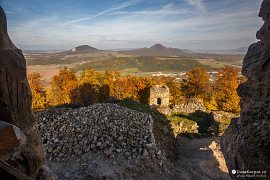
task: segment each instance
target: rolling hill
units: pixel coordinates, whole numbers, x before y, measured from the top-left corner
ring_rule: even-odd
[[[109,59],[113,57],[130,57],[130,55],[121,54],[121,53],[114,51],[110,51],[100,50],[90,46],[86,45],[82,45],[74,48],[67,51],[57,52],[40,52],[36,51],[34,52],[28,51],[24,51],[24,55],[28,66],[39,65],[59,64],[63,65],[64,64],[80,64],[85,62],[94,61],[105,60]]]
[[[75,66],[83,64],[87,62],[98,61],[110,60],[114,58],[123,57],[127,58],[132,57],[138,57],[145,56],[152,57],[171,58],[176,57],[183,58],[187,58],[195,60],[210,60],[213,62],[220,62],[234,65],[241,66],[243,57],[243,55],[239,54],[211,54],[195,53],[184,49],[170,48],[164,46],[160,44],[157,44],[149,48],[141,48],[133,50],[116,51],[102,50],[86,45],[79,46],[74,48],[67,51],[57,52],[38,52],[24,51],[24,53],[28,66],[37,65],[62,64],[60,65],[71,64]]]
[[[88,45],[82,45],[77,47],[76,47],[68,51],[68,52],[75,53],[89,53],[93,52],[102,51],[100,50],[95,48]]]
[[[187,50],[183,50],[176,48],[169,48],[164,46],[160,44],[156,44],[149,48],[141,48],[133,50],[119,51],[121,53],[136,56],[159,56],[176,57],[184,57],[190,55]]]
[[[248,49],[248,47],[240,47],[238,48],[233,49],[219,50],[213,50],[207,49],[199,50],[195,50],[193,51],[199,54],[216,54],[231,55],[245,55]]]
[[[240,48],[225,50],[223,51],[230,53],[236,53],[239,54],[237,53],[242,54],[246,54],[248,50],[248,47],[240,47]]]

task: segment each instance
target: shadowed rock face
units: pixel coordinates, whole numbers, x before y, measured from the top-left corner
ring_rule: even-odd
[[[260,30],[257,33],[257,37],[260,41],[251,45],[244,59],[243,63],[242,74],[248,78],[247,82],[240,85],[238,89],[238,93],[241,98],[241,111],[240,118],[232,120],[231,124],[222,137],[222,143],[221,141],[222,148],[230,174],[232,169],[241,170],[267,170],[269,179],[270,167],[270,0],[264,0],[261,7],[259,15],[263,19],[264,23]]]
[[[21,50],[17,49],[10,39],[7,32],[7,28],[6,17],[4,11],[0,6],[0,83],[0,120],[13,124],[23,129],[32,126],[35,120],[32,114],[31,107],[31,94],[26,75],[26,63],[23,55]]]
[[[23,179],[40,177],[45,178],[44,174],[49,174],[46,168],[43,167],[45,159],[44,156],[44,148],[39,133],[34,127],[35,120],[31,108],[31,93],[26,75],[26,63],[21,50],[17,49],[10,39],[7,32],[7,25],[5,13],[0,5],[0,121],[9,123],[16,126],[20,129],[20,144],[15,149],[3,152],[0,155],[0,174],[8,175],[7,179]],[[1,132],[5,130],[1,129]]]

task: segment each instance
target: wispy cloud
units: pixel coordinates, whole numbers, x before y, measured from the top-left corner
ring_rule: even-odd
[[[6,13],[9,14],[14,14],[15,12],[7,10],[6,9]]]
[[[203,0],[185,0],[185,1],[199,10],[203,12],[207,11],[206,10],[206,8],[203,3]]]
[[[96,14],[81,18],[69,21],[69,22],[63,24],[63,25],[75,23],[86,20],[98,17],[114,11],[123,9],[124,8],[134,5],[140,2],[142,0],[132,0],[127,2],[126,2],[119,5],[119,6],[108,9],[103,11]]]
[[[119,15],[123,14],[138,15],[172,15],[181,14],[190,13],[190,11],[185,9],[178,9],[174,8],[174,4],[172,3],[170,3],[163,6],[159,9],[153,10],[149,10],[133,11],[118,11],[110,13],[108,14],[111,15]]]
[[[112,38],[114,37],[110,37],[103,35],[89,34],[87,36],[91,37],[104,38]]]
[[[88,44],[96,47],[100,49],[125,48],[147,47],[157,43],[161,43],[168,46],[183,48],[195,48],[222,49],[246,46],[256,41],[255,34],[261,25],[260,18],[257,17],[259,11],[261,0],[257,1],[251,0],[228,0],[224,1],[194,0],[186,0],[168,1],[161,0],[154,3],[146,0],[144,4],[142,0],[133,0],[120,4],[106,3],[106,7],[112,8],[99,9],[102,7],[99,3],[94,14],[90,15],[85,12],[87,8],[82,10],[81,6],[68,9],[57,12],[53,11],[49,11],[38,16],[34,14],[30,16],[31,12],[27,12],[24,18],[20,18],[20,12],[16,8],[15,15],[10,16],[9,23],[9,32],[15,43],[25,49],[30,47],[34,49],[40,48],[59,49],[59,47],[68,49],[83,44]],[[71,17],[66,17],[71,14],[74,19],[69,21]],[[92,23],[85,23],[89,18]],[[97,19],[90,19],[99,16],[103,16]],[[6,9],[14,10],[11,6]],[[63,26],[65,22],[70,25]],[[82,12],[86,13],[82,16]]]

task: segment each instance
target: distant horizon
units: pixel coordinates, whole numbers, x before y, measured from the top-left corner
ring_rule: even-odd
[[[242,47],[247,47],[252,43],[256,42],[255,34],[262,24],[262,20],[257,16],[259,11],[262,0],[228,0],[224,1],[206,0],[170,0],[166,1],[160,0],[153,1],[139,0],[131,0],[127,1],[121,0],[102,1],[94,0],[90,1],[84,0],[34,1],[36,0],[0,0],[0,3],[6,13],[8,21],[8,32],[15,45],[19,48],[25,50],[67,50],[80,45],[86,44],[102,50],[119,49],[134,49],[138,48],[149,47],[156,43],[160,43],[167,47],[192,50],[219,50],[236,49]]]
[[[176,48],[182,50],[197,51],[227,51],[237,49],[243,48],[247,48],[250,46],[236,47],[238,48],[224,49],[189,49],[173,47],[169,47],[162,44],[160,45],[162,45],[166,47],[167,48]],[[89,47],[97,48],[94,46],[92,46],[88,44],[83,44],[81,45],[80,45],[66,49],[22,49],[22,51],[66,51],[70,50],[79,46],[86,45],[91,46]],[[109,49],[111,48],[105,49],[96,48],[99,50],[108,51],[116,51],[133,50],[143,48],[148,48],[152,47],[154,45],[156,45],[154,44],[152,46],[144,47],[140,47],[128,48],[129,47],[123,48],[115,48]],[[156,44],[160,44],[160,43],[156,43]]]

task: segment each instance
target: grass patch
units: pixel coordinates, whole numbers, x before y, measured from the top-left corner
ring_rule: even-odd
[[[228,127],[230,125],[231,119],[224,119],[221,123],[220,121],[219,128],[219,136],[221,136]]]
[[[178,114],[173,114],[175,115],[167,116],[168,120],[172,121],[170,122],[176,122],[174,123],[180,122],[184,122],[188,124],[194,124],[194,121],[190,120],[190,119],[179,116]]]
[[[120,72],[125,73],[129,73],[127,74],[132,73],[138,73],[139,72],[138,68],[128,68],[124,69]]]
[[[177,114],[175,115],[181,118],[187,119],[189,120],[197,123],[199,127],[198,130],[200,134],[207,134],[209,131],[209,127],[212,125],[213,121],[210,115],[208,115],[210,114],[205,112],[199,111],[197,112],[196,112],[189,114]]]
[[[212,60],[200,60],[199,62],[204,65],[207,65],[213,68],[220,69],[218,68],[222,68],[226,65],[230,65],[227,63],[225,63]]]
[[[174,115],[168,116],[167,117],[168,121],[169,120],[172,127],[173,131],[175,137],[179,135],[179,134],[187,136],[193,134],[198,134],[197,123],[187,118],[179,116],[180,115],[174,114]]]
[[[152,115],[152,117],[153,117],[155,121],[163,122],[167,121],[167,120],[166,116],[165,116],[156,110],[151,108],[150,106],[143,104],[140,103],[132,100],[126,99],[127,100],[123,100],[116,103],[117,104],[124,107],[141,112],[146,113]]]

